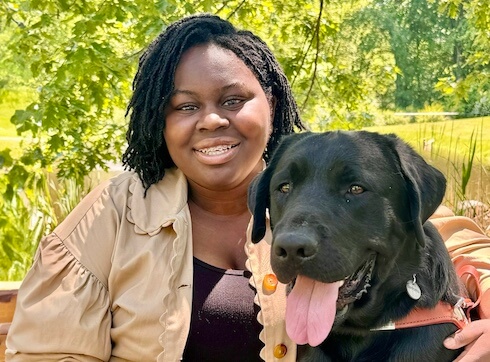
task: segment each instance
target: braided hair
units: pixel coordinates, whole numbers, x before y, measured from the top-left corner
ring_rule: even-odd
[[[140,58],[138,70],[133,82],[133,94],[128,105],[126,115],[130,114],[129,128],[126,135],[128,147],[123,156],[123,163],[125,168],[134,170],[139,176],[146,190],[164,177],[165,169],[176,166],[169,154],[163,134],[165,123],[164,111],[173,92],[175,71],[184,52],[193,46],[209,43],[213,43],[220,47],[230,50],[253,72],[269,99],[275,98],[275,106],[272,132],[263,156],[267,163],[282,136],[305,128],[300,119],[296,103],[293,97],[289,83],[282,69],[267,45],[258,37],[249,31],[237,30],[231,23],[216,16],[208,14],[187,16],[172,24],[154,40]]]

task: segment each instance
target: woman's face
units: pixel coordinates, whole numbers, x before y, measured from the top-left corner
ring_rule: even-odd
[[[193,47],[184,53],[176,70],[174,90],[165,112],[166,120],[164,135],[170,155],[175,163],[184,173],[192,186],[199,186],[211,190],[230,190],[241,185],[247,185],[250,181],[262,168],[262,155],[270,136],[272,124],[272,113],[270,103],[260,84],[250,69],[232,52],[212,44],[207,44]]]

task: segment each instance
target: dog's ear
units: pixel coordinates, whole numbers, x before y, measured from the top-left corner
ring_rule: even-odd
[[[266,232],[266,211],[269,207],[270,201],[270,194],[269,190],[270,178],[272,173],[269,167],[257,176],[256,176],[249,186],[248,191],[248,207],[253,215],[252,237],[252,242],[256,243],[263,239]]]
[[[406,143],[400,139],[395,135],[392,134],[387,136],[392,138],[396,152],[398,156],[402,171],[409,193],[410,220],[414,227],[419,245],[425,247],[425,234],[422,226],[435,211],[442,201],[446,190],[446,178],[440,171],[425,162],[425,160]]]

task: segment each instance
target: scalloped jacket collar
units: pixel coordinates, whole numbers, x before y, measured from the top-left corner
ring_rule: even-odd
[[[135,225],[135,233],[142,234],[156,235],[162,228],[167,226],[175,220],[175,216],[181,212],[187,205],[188,197],[188,189],[186,177],[178,168],[166,169],[164,178],[160,181],[149,188],[145,198],[144,195],[145,190],[137,174],[133,174],[133,178],[137,178],[137,182],[133,182],[129,187],[128,211],[127,216],[128,221]]]

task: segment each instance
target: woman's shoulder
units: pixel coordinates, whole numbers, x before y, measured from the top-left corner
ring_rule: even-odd
[[[54,232],[62,240],[72,233],[74,229],[82,223],[86,223],[87,219],[91,219],[91,215],[101,219],[110,209],[117,210],[117,203],[125,202],[121,196],[128,195],[130,186],[136,182],[135,175],[130,172],[123,172],[123,173],[102,182],[89,192],[75,207],[61,223],[55,228]],[[119,208],[122,209],[121,205]]]
[[[187,183],[185,177],[179,169],[168,169],[165,174],[164,178],[147,189],[143,185],[138,175],[131,171],[125,171],[101,183],[90,192],[54,231],[62,240],[73,232],[81,223],[91,228],[98,225],[107,230],[112,225],[116,226],[127,221],[134,225],[138,233],[145,233],[152,234],[163,225],[168,218],[180,212],[187,204]]]

